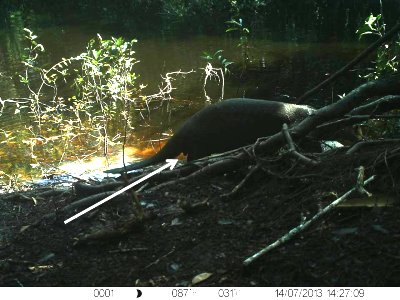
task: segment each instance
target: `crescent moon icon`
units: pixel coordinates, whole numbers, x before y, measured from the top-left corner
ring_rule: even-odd
[[[142,291],[138,289],[137,290],[137,298],[140,298],[142,295]]]

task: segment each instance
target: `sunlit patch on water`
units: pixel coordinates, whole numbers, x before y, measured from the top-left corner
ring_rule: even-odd
[[[89,160],[81,161],[79,160],[66,162],[61,165],[58,169],[63,173],[68,174],[74,177],[81,179],[87,180],[91,179],[96,180],[100,180],[104,179],[107,175],[103,172],[107,167],[107,159],[104,157],[95,157]]]
[[[152,147],[141,148],[135,147],[125,147],[124,151],[120,150],[114,151],[107,157],[94,157],[84,160],[69,161],[62,164],[57,168],[62,172],[86,180],[90,179],[97,180],[101,180],[112,175],[103,172],[107,169],[121,167],[124,163],[129,164],[133,162],[141,160],[146,157],[153,155],[157,150]]]
[[[114,150],[107,158],[103,156],[94,156],[83,160],[79,159],[64,162],[54,170],[49,170],[48,175],[43,178],[27,181],[28,184],[39,186],[55,186],[53,185],[69,186],[78,180],[91,181],[101,181],[105,179],[119,177],[119,174],[112,174],[104,173],[105,170],[112,168],[122,167],[124,162],[122,149],[118,150]],[[142,148],[126,146],[124,151],[125,165],[155,154],[158,150],[151,146],[149,146]]]

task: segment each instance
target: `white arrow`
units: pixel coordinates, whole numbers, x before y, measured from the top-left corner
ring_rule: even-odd
[[[165,169],[169,168],[172,170],[175,166],[176,165],[178,160],[176,159],[166,159],[167,164],[152,172],[138,180],[132,183],[102,200],[87,208],[71,217],[71,218],[65,220],[64,223],[66,224],[81,216],[86,213],[95,208],[101,205],[115,197],[123,193],[131,188],[136,185],[159,173]]]

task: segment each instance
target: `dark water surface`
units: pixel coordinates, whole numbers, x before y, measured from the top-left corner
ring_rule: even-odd
[[[201,57],[204,50],[213,53],[220,49],[224,49],[223,55],[230,61],[241,61],[241,53],[237,46],[238,39],[226,36],[212,36],[200,35],[162,38],[153,36],[139,39],[136,48],[136,54],[140,62],[136,66],[136,73],[140,75],[140,82],[147,85],[143,92],[148,95],[156,93],[162,81],[161,75],[174,71],[197,71],[182,78],[178,76],[173,83],[175,88],[170,106],[172,109],[167,114],[166,110],[152,112],[152,118],[146,121],[146,126],[139,120],[128,150],[131,161],[133,156],[150,155],[160,144],[148,142],[164,137],[163,133],[171,134],[183,121],[206,104],[203,88],[204,74],[200,68],[204,68],[206,63]],[[281,95],[299,96],[310,88],[324,79],[330,73],[341,67],[363,49],[364,45],[356,42],[343,43],[334,40],[323,43],[304,43],[271,41],[259,38],[251,38],[249,53],[253,62],[250,70],[244,74],[227,75],[225,85],[224,98],[239,97],[247,97],[271,99],[277,98],[286,99]],[[25,137],[18,136],[19,131],[29,125],[24,117],[15,113],[15,106],[6,104],[0,116],[0,169],[8,175],[21,174],[25,177],[35,176],[39,173],[32,170],[32,162],[44,162],[46,167],[59,165],[60,159],[57,155],[50,157],[44,152],[35,152],[36,157],[32,158],[29,147],[23,141]],[[97,27],[92,25],[48,26],[34,30],[39,37],[38,41],[46,48],[45,62],[49,64],[59,61],[63,57],[76,56],[84,51],[88,41],[99,33],[106,38],[119,35],[121,33],[104,30],[100,32]],[[23,49],[23,33],[19,26],[0,30],[0,99],[27,97],[27,89],[19,83],[16,75],[24,70],[20,62]],[[353,86],[357,76],[353,73],[316,97],[328,103],[339,94],[346,92]],[[221,87],[214,82],[208,85],[207,92],[213,101],[218,101],[221,94]],[[92,155],[87,156],[98,169],[106,163],[101,157],[101,151],[94,153],[88,150]],[[64,160],[75,161],[83,157],[85,145],[80,145],[79,152],[76,156],[65,156]],[[13,141],[5,142],[5,136],[12,134],[16,137]],[[135,38],[127,34],[124,38],[128,39]],[[83,166],[80,160],[78,165]]]

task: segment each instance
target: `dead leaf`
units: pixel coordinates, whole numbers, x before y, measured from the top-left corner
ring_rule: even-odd
[[[32,226],[30,225],[24,225],[26,226],[22,226],[20,230],[20,233],[24,232],[26,230]]]
[[[195,276],[192,280],[192,284],[195,285],[206,280],[207,279],[214,274],[210,273],[204,272],[206,273],[202,273]]]

